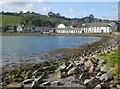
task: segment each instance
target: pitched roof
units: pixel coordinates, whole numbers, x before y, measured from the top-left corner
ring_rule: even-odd
[[[107,23],[103,23],[98,22],[94,23],[86,23],[85,26],[88,27],[108,27],[108,24]]]

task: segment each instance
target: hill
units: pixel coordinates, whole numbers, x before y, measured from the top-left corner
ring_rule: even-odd
[[[2,15],[2,24],[3,28],[5,26],[12,26],[16,25],[16,26],[21,22],[23,21],[23,18],[19,16],[7,15]]]

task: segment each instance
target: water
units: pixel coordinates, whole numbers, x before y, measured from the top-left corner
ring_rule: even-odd
[[[61,48],[66,48],[77,47],[84,43],[88,42],[92,42],[100,40],[100,38],[96,37],[77,36],[2,36],[2,65],[13,64],[15,63],[20,64],[24,64],[38,62],[45,61],[44,58],[44,56],[42,54],[49,51]]]

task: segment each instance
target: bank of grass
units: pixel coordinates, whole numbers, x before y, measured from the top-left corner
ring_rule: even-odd
[[[98,57],[106,61],[107,65],[111,67],[113,67],[113,71],[111,71],[111,75],[112,74],[116,76],[116,78],[120,78],[120,57],[119,53],[120,49],[118,48],[114,50],[110,53],[103,54],[99,54]]]
[[[16,25],[16,26],[21,22],[24,20],[19,16],[6,15],[2,15],[2,26],[9,26],[7,25],[12,26]]]

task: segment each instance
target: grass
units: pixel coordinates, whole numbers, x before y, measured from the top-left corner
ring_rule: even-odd
[[[19,16],[6,15],[2,15],[2,26],[12,25],[10,26],[16,25],[16,26],[21,22],[24,20]]]
[[[98,55],[98,57],[106,61],[107,65],[111,67],[113,67],[113,71],[111,73],[117,77],[118,78],[120,78],[120,64],[119,53],[119,49],[116,49],[114,50],[110,53],[102,54]]]

